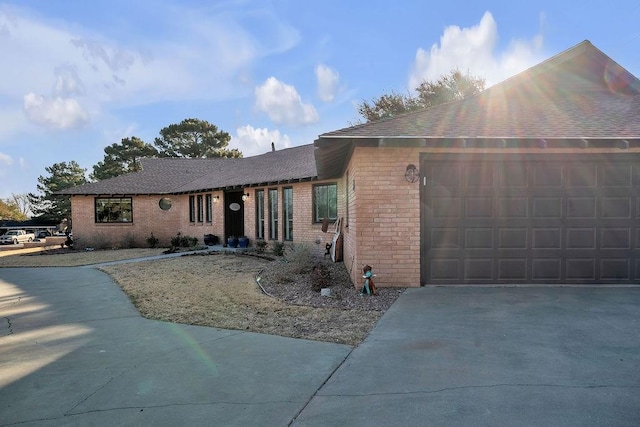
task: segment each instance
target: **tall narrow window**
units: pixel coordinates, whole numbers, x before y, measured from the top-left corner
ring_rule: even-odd
[[[203,196],[198,194],[197,199],[197,221],[199,222],[203,222],[204,212],[203,200]]]
[[[335,221],[337,218],[337,186],[336,182],[331,184],[317,185],[313,187],[313,203],[314,213],[313,222],[320,222],[325,218],[331,221]]]
[[[283,234],[284,240],[293,240],[293,188],[288,187],[283,189]]]
[[[264,225],[265,227],[264,221],[265,217],[264,212],[264,190],[256,190],[255,195],[256,193],[256,239],[265,239],[264,230]]]
[[[195,198],[196,197],[192,195],[190,196],[189,197],[189,221],[191,222],[195,222],[196,216]]]
[[[269,205],[268,209],[269,221],[269,238],[272,240],[278,240],[278,189],[268,189],[268,201]]]
[[[346,172],[345,189],[345,198],[346,204],[345,202],[346,221],[346,225],[348,228],[349,222],[349,202],[350,204],[349,195],[350,195],[349,188],[349,171]]]
[[[212,195],[210,194],[206,194],[205,199],[205,214],[206,212],[205,218],[206,222],[210,223],[213,221],[212,208]]]

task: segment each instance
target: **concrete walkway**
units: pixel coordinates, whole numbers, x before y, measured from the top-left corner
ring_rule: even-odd
[[[118,286],[105,274],[92,268],[0,268],[0,389],[0,425],[40,426],[59,425],[169,426],[184,425],[259,426],[294,426],[537,425],[640,425],[640,288],[476,288],[468,287],[411,289],[405,293],[383,317],[366,341],[354,350],[348,346],[228,330],[174,324],[142,319]]]

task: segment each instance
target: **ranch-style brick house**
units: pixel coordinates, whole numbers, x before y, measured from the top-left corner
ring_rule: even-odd
[[[71,198],[74,235],[87,245],[97,237],[118,243],[130,238],[143,244],[151,232],[165,245],[177,233],[201,238],[204,234],[247,236],[252,240],[310,243],[322,254],[338,228],[342,235],[342,258],[357,287],[363,264],[372,265],[380,286],[407,286],[465,284],[615,284],[640,282],[640,81],[587,41],[583,42],[469,99],[322,134],[314,143],[239,159],[143,159],[141,172],[64,190]],[[324,217],[332,220],[328,232],[322,232]]]

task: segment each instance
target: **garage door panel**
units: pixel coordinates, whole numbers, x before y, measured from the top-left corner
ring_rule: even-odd
[[[469,281],[478,281],[480,282],[491,281],[495,279],[494,274],[493,258],[466,258],[464,261],[464,280]]]
[[[600,249],[631,249],[631,240],[632,230],[626,227],[624,228],[602,228],[600,231]]]
[[[494,214],[493,207],[493,199],[490,197],[467,197],[465,200],[464,216],[469,219],[488,218],[493,218]]]
[[[567,212],[566,217],[570,219],[575,218],[586,218],[595,219],[597,216],[596,205],[597,207],[596,197],[567,197]]]
[[[610,166],[603,166],[600,170],[600,182],[602,187],[631,187],[632,183],[632,168],[630,164],[620,164],[622,165]]]
[[[501,164],[498,169],[498,174],[499,184],[501,188],[527,188],[529,179],[528,174],[529,168],[520,164]]]
[[[596,278],[596,260],[593,258],[569,258],[565,260],[566,270],[566,276],[567,280],[594,281]]]
[[[517,281],[526,281],[528,276],[527,271],[527,258],[510,258],[506,259],[498,259],[498,279],[508,281],[508,280]]]
[[[532,280],[543,281],[549,281],[553,282],[560,281],[562,277],[562,267],[560,258],[557,257],[553,258],[537,258],[533,257],[531,264],[532,275],[531,273]]]
[[[631,206],[632,206],[630,197],[601,197],[601,206],[602,218],[615,218],[626,219],[631,218]]]
[[[601,258],[600,263],[601,279],[611,281],[627,281],[632,280],[631,273],[631,267],[629,258]]]
[[[537,219],[550,218],[562,218],[562,197],[533,197],[532,201],[533,205],[533,212],[532,216]]]
[[[596,228],[566,228],[566,249],[587,249],[596,250]]]
[[[558,188],[562,187],[563,179],[563,170],[561,165],[537,164],[533,166],[533,187],[554,187]]]
[[[522,219],[528,217],[528,198],[524,197],[501,197],[499,200],[499,217],[505,219]]]
[[[495,185],[494,180],[494,164],[483,163],[479,165],[471,165],[465,168],[464,167],[465,183],[465,187],[474,189],[483,188],[494,188]]]
[[[502,228],[498,229],[498,241],[497,247],[499,250],[508,249],[527,249],[528,245],[528,229],[525,227],[521,227],[519,228]]]
[[[494,246],[493,235],[493,228],[466,228],[464,231],[464,249],[487,249],[491,250]]]
[[[562,232],[561,228],[541,228],[537,229],[532,229],[532,249],[562,249]]]
[[[597,167],[594,163],[590,165],[571,165],[567,166],[566,170],[567,182],[566,180],[567,187],[573,188],[588,187],[595,187],[597,184]]]
[[[460,229],[447,227],[445,228],[431,228],[430,244],[432,248],[433,247],[444,249],[456,249],[460,248]]]
[[[460,201],[458,198],[442,197],[434,197],[431,202],[432,212],[433,218],[438,219],[455,219],[460,218]]]
[[[429,274],[430,278],[435,281],[442,280],[451,281],[455,283],[461,279],[460,274],[462,270],[460,260],[456,258],[433,258],[430,263]]]

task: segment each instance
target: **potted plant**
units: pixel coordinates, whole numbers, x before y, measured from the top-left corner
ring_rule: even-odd
[[[218,236],[217,236],[213,234],[205,234],[204,237],[204,241],[205,245],[210,246],[219,244],[218,243]]]
[[[247,248],[249,244],[249,240],[248,237],[244,236],[242,236],[238,238],[238,246],[241,248]]]
[[[238,239],[234,236],[229,236],[227,239],[227,246],[234,248],[236,248],[238,244]]]

